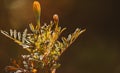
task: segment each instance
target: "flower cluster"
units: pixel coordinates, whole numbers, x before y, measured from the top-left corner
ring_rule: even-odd
[[[29,33],[28,34],[27,30],[26,28],[23,32],[24,33],[18,32],[15,30],[10,29],[10,31],[9,33],[5,31],[1,30],[1,34],[2,33],[9,38],[15,41],[15,42],[23,47],[23,49],[27,50],[30,54],[22,55],[21,56],[20,62],[18,62],[15,60],[11,61],[13,62],[13,66],[7,66],[6,69],[8,71],[16,73],[39,73],[37,72],[46,73],[55,73],[56,69],[61,65],[57,62],[59,58],[66,49],[76,40],[79,35],[85,31],[85,29],[83,30],[79,30],[81,29],[77,28],[74,33],[70,34],[69,34],[67,38],[63,37],[62,36],[61,41],[59,40],[58,39],[60,35],[66,28],[62,28],[58,25],[59,23],[59,16],[56,14],[53,15],[53,21],[52,21],[48,24],[49,25],[45,24],[41,26],[40,23],[40,11],[41,13],[40,3],[38,1],[34,1],[33,6],[34,16],[35,14],[36,20],[37,25],[29,24],[30,30],[33,32]]]

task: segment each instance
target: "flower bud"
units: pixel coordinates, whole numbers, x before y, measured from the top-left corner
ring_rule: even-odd
[[[59,18],[57,14],[54,14],[53,17],[54,22],[56,23],[57,22],[58,23],[59,22]]]
[[[34,1],[33,4],[33,11],[36,13],[34,14],[39,16],[41,11],[41,7],[39,2],[38,1]]]
[[[34,1],[33,4],[33,8],[34,14],[36,18],[37,25],[41,26],[40,25],[40,19],[41,7],[39,2],[38,1]]]

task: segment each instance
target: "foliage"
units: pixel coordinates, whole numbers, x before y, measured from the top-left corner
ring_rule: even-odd
[[[20,61],[12,60],[12,66],[7,66],[6,69],[7,71],[17,73],[39,73],[37,72],[46,73],[55,73],[56,69],[61,65],[57,62],[59,58],[66,49],[76,40],[79,35],[85,31],[85,29],[83,30],[79,30],[81,29],[77,28],[74,33],[70,34],[69,34],[67,38],[63,37],[60,39],[63,41],[59,41],[58,39],[60,35],[66,28],[62,28],[58,25],[59,23],[59,18],[57,14],[53,15],[53,21],[50,22],[49,25],[45,24],[42,27],[40,24],[40,14],[41,10],[40,5],[38,1],[34,1],[33,6],[34,16],[35,14],[36,20],[37,25],[29,24],[30,30],[33,32],[29,33],[28,34],[27,29],[25,29],[22,33],[15,30],[10,29],[10,31],[9,33],[5,31],[1,30],[1,33],[5,35],[6,36],[11,39],[18,44],[23,47],[23,49],[27,50],[30,54],[25,55],[21,55]]]

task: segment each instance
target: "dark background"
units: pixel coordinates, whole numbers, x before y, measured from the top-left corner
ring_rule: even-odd
[[[60,19],[60,26],[69,28],[64,32],[63,36],[67,36],[70,32],[71,33],[77,28],[85,28],[88,30],[80,36],[69,48],[62,56],[60,59],[61,66],[57,71],[57,73],[120,73],[120,37],[120,22],[119,13],[120,7],[119,9],[119,4],[120,3],[115,0],[39,0],[41,3],[42,8],[42,12],[41,19],[42,23],[47,22],[45,23],[49,23],[50,20],[52,20],[52,15],[56,13],[59,15]],[[35,23],[34,18],[32,10],[32,4],[33,0],[0,0],[0,30],[2,29],[8,31],[9,31],[10,28],[20,30],[18,31],[22,31],[27,27],[28,29],[28,24],[32,22]],[[10,58],[16,58],[19,54],[24,53],[25,53],[25,50],[21,49],[22,47],[18,45],[11,40],[0,34],[0,73],[4,73],[4,67],[8,65],[10,61]]]

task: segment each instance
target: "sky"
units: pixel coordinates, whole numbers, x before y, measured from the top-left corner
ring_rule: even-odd
[[[60,22],[59,25],[63,27],[67,27],[67,30],[61,35],[67,37],[68,34],[74,32],[75,29],[78,28],[84,29],[85,28],[88,30],[80,36],[68,49],[62,56],[59,61],[61,63],[61,67],[57,70],[57,73],[120,73],[120,37],[120,33],[119,26],[120,28],[119,15],[119,5],[117,1],[115,0],[39,0],[41,4],[42,9],[41,16],[41,23],[49,23],[52,19],[53,14],[58,14],[60,18]],[[33,14],[32,9],[32,4],[33,0],[0,0],[0,29],[4,30],[9,31],[9,29],[15,29],[21,31],[22,31],[26,28],[28,28],[28,24],[31,23],[35,23]],[[5,37],[4,35],[0,34],[0,73],[4,73],[4,67],[8,65],[9,65],[10,59],[10,58],[14,58],[19,57],[17,56],[23,52],[24,54],[26,50],[22,50],[20,46],[15,43],[11,40]]]

